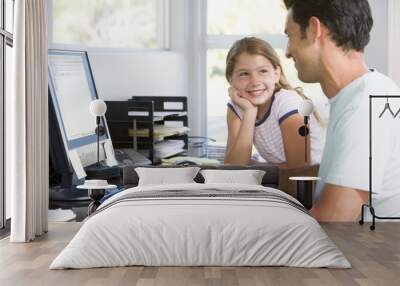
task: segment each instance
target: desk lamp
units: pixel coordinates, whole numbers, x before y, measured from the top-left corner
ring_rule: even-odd
[[[309,133],[308,123],[309,117],[313,111],[313,104],[311,100],[303,100],[300,104],[298,110],[299,114],[301,114],[304,118],[304,125],[299,128],[299,134],[305,138],[305,160],[307,163],[307,136]]]
[[[91,115],[95,116],[96,118],[96,122],[97,128],[96,126],[95,132],[97,135],[97,166],[100,166],[99,157],[99,144],[100,136],[104,135],[105,134],[105,130],[104,126],[100,126],[100,118],[106,113],[107,107],[104,101],[100,99],[95,99],[97,100],[94,100],[90,103],[89,108]]]

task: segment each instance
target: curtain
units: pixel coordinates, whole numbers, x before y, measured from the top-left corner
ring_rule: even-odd
[[[48,106],[47,61],[46,0],[16,0],[14,11],[14,45],[13,52],[14,68],[12,76],[12,91],[7,118],[9,127],[6,131],[8,145],[6,149],[8,154],[9,178],[9,186],[11,190],[11,242],[28,242],[48,231],[47,215],[48,211]]]

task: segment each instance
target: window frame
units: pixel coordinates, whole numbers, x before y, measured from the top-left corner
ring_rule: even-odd
[[[6,50],[7,46],[13,48],[13,34],[6,30],[7,13],[5,5],[6,5],[5,0],[0,0],[1,10],[0,33],[0,59],[2,64],[0,68],[0,116],[1,120],[0,125],[0,229],[4,228],[6,224],[6,208],[5,167],[5,136],[4,136],[6,125],[5,119],[6,89],[6,82],[5,78],[6,74],[6,61],[7,57]],[[13,7],[12,12],[14,15],[15,0],[12,0]]]
[[[131,48],[107,47],[86,45],[74,44],[60,43],[54,42],[53,37],[53,0],[47,0],[47,6],[48,40],[49,46],[54,47],[68,47],[72,48],[77,47],[81,49],[100,51],[133,51],[139,50],[142,51],[149,51],[170,50],[170,0],[157,0],[157,15],[161,15],[161,21],[157,21],[157,38],[158,48]]]

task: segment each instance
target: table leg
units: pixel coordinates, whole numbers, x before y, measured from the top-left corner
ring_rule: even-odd
[[[95,212],[98,207],[101,203],[100,204],[100,200],[105,194],[105,189],[89,189],[88,192],[89,196],[92,200],[88,208],[88,213],[89,217],[93,212]]]

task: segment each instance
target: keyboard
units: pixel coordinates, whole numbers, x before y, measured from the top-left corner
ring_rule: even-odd
[[[210,159],[215,159],[222,163],[224,162],[225,148],[225,146],[212,145],[208,145],[207,143],[206,150],[206,157]]]
[[[126,166],[134,166],[147,165],[151,165],[152,163],[148,158],[133,149],[128,148],[125,148],[121,149],[115,149],[115,157],[121,167]]]

